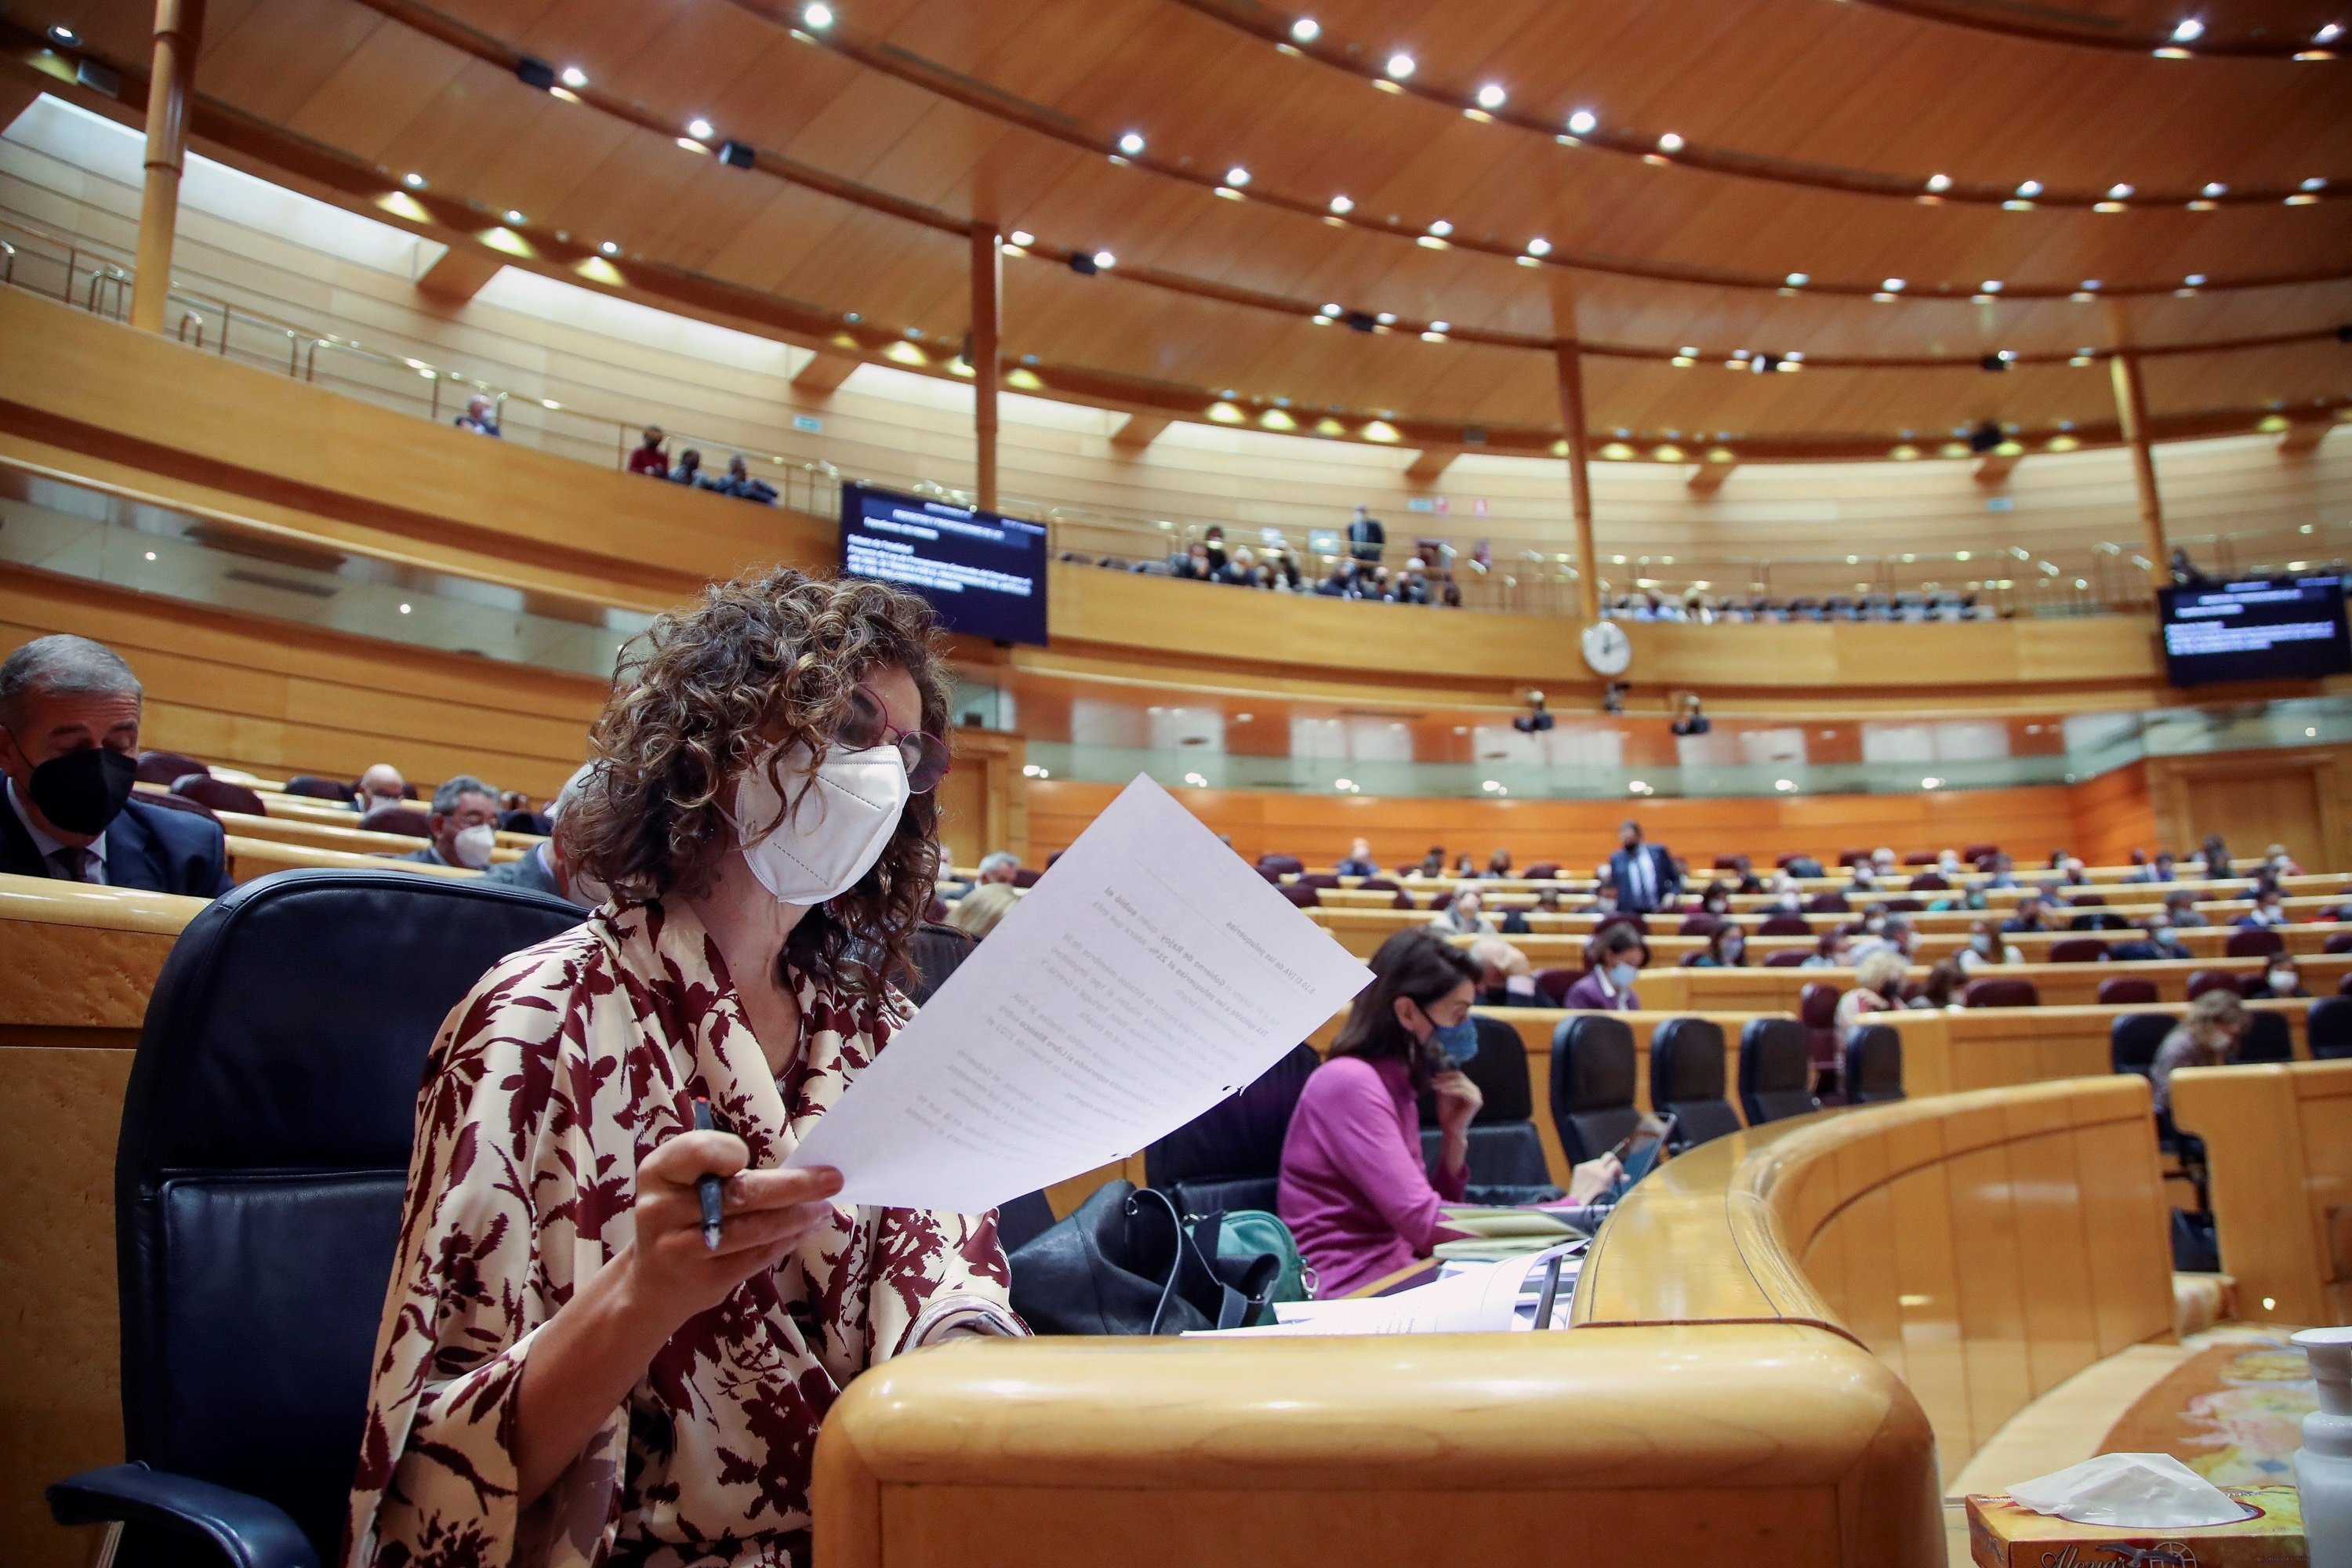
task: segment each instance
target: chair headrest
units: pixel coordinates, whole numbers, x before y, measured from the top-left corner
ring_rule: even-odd
[[[1743,1091],[1753,1091],[1759,1085],[1806,1087],[1811,1082],[1811,1037],[1804,1024],[1784,1018],[1751,1019],[1741,1031],[1739,1076]]]
[[[149,1186],[167,1173],[211,1170],[405,1168],[424,1058],[446,1015],[499,959],[581,923],[581,910],[549,895],[475,881],[420,878],[395,870],[320,870],[281,872],[241,885],[201,911],[176,941],[152,994],[127,1094],[118,1155],[118,1185]]]
[[[1565,1020],[1555,1029],[1552,1095],[1556,1110],[1569,1112],[1633,1105],[1635,1092],[1636,1055],[1632,1030],[1622,1019],[1591,1013]]]
[[[1151,1144],[1146,1152],[1147,1181],[1155,1187],[1199,1177],[1274,1176],[1279,1172],[1282,1147],[1293,1111],[1308,1076],[1320,1065],[1321,1058],[1310,1045],[1295,1047],[1263,1075],[1196,1119]]]
[[[1710,1019],[1677,1016],[1659,1026],[1651,1041],[1652,1099],[1654,1107],[1678,1101],[1724,1098],[1726,1086],[1725,1042],[1720,1026]]]

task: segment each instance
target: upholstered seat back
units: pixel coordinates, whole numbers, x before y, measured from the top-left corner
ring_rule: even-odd
[[[1146,1184],[1168,1193],[1182,1212],[1199,1215],[1244,1208],[1274,1211],[1284,1141],[1301,1090],[1321,1059],[1311,1046],[1297,1046],[1264,1075],[1191,1121],[1150,1145],[1146,1151]]]
[[[1814,1043],[1812,1031],[1802,1024],[1783,1018],[1750,1019],[1741,1033],[1738,1070],[1741,1101],[1750,1126],[1819,1110],[1821,1103],[1812,1091]]]
[[[1707,1018],[1676,1017],[1659,1026],[1652,1037],[1649,1068],[1652,1108],[1677,1118],[1670,1146],[1678,1152],[1739,1130],[1739,1118],[1727,1097],[1726,1046],[1720,1026]]]
[[[1551,1116],[1570,1163],[1580,1163],[1609,1152],[1640,1124],[1640,1114],[1635,1106],[1637,1058],[1632,1030],[1622,1019],[1603,1014],[1586,1014],[1562,1020],[1554,1032],[1549,1092]]]

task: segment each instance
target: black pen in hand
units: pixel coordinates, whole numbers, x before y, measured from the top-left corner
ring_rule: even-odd
[[[707,1249],[715,1251],[720,1243],[723,1208],[723,1179],[716,1174],[705,1174],[698,1179],[697,1185],[700,1209],[701,1232]],[[714,1131],[713,1118],[707,1100],[696,1098],[693,1109],[694,1128],[698,1131]]]

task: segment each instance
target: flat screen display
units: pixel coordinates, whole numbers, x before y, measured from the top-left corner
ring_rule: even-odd
[[[2347,638],[2344,581],[2339,575],[2327,574],[2171,586],[2158,590],[2158,611],[2169,683],[2182,687],[2224,681],[2310,679],[2352,671],[2352,638]]]
[[[946,629],[997,641],[1044,646],[1047,641],[1047,537],[1043,525],[865,486],[843,485],[843,573],[903,586],[929,601]]]

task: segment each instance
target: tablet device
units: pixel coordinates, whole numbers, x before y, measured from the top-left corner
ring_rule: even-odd
[[[1675,1122],[1674,1114],[1645,1115],[1636,1128],[1612,1152],[1619,1159],[1623,1173],[1615,1189],[1620,1193],[1629,1188],[1649,1173],[1663,1156]]]

